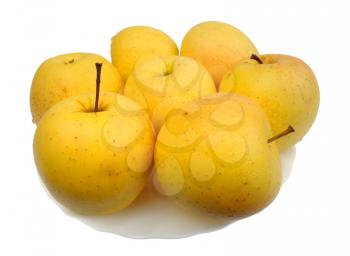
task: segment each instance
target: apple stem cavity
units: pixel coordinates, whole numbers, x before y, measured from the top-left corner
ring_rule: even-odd
[[[290,124],[287,129],[276,135],[267,140],[268,143],[270,143],[274,141],[279,139],[280,138],[285,136],[293,132],[295,132],[295,130]]]
[[[95,101],[94,112],[98,112],[99,98],[100,89],[101,75],[102,63],[95,63],[96,69],[96,94]]]
[[[260,58],[260,57],[255,54],[252,54],[250,58],[251,59],[257,61],[259,64],[263,64],[263,62]]]

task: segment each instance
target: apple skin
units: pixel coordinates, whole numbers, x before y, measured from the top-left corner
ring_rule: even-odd
[[[95,94],[83,94],[60,102],[47,111],[38,124],[34,139],[34,156],[38,172],[50,194],[63,206],[75,212],[83,214],[105,214],[121,210],[130,205],[141,192],[149,176],[152,166],[155,136],[153,128],[148,116],[135,102],[120,94],[101,92],[99,104],[100,112],[93,112]]]
[[[223,76],[227,71],[231,70],[236,63],[240,60],[248,57],[252,54],[257,53],[257,50],[255,46],[245,34],[236,28],[226,23],[213,21],[208,21],[196,25],[188,31],[183,40],[180,53],[181,56],[188,56],[193,58],[206,67],[214,79],[216,86],[218,87]]]
[[[263,64],[259,64],[257,61],[249,59],[243,60],[235,66],[233,70],[227,73],[222,80],[220,86],[220,91],[238,93],[247,96],[257,102],[268,115],[273,133],[277,134],[284,130],[290,125],[294,128],[294,132],[278,140],[277,145],[281,151],[292,146],[300,141],[310,129],[316,117],[318,111],[320,100],[320,94],[318,84],[315,75],[309,66],[304,62],[298,58],[286,55],[276,54],[260,55]]]
[[[124,94],[137,102],[148,111],[151,117],[154,127],[157,132],[170,112],[189,102],[200,98],[210,94],[216,93],[216,88],[212,78],[207,70],[200,64],[191,58],[179,56],[167,56],[165,57],[145,57],[140,59],[125,85]]]
[[[237,94],[225,93],[218,93],[190,103],[168,117],[158,135],[155,148],[155,154],[156,180],[159,185],[160,192],[174,199],[181,204],[190,208],[215,214],[225,216],[241,217],[253,214],[265,208],[277,195],[281,184],[281,168],[278,150],[274,141],[268,144],[267,140],[272,136],[267,116],[257,104],[246,97]]]
[[[178,48],[175,42],[165,33],[157,29],[146,26],[133,26],[124,29],[119,32],[112,38],[111,49],[111,56],[113,65],[115,65],[121,74],[121,76],[125,82],[133,69],[136,63],[141,57],[148,56],[159,56],[178,55]]]
[[[103,63],[103,71],[101,77],[101,91],[119,92],[123,86],[123,82],[117,69],[103,57],[92,53],[69,53],[50,58],[41,64],[34,76],[32,83],[30,95],[30,103],[33,120],[34,123],[38,123],[41,117],[48,109],[61,100],[84,93],[91,93],[95,91],[95,82],[96,78],[95,67],[95,63]]]

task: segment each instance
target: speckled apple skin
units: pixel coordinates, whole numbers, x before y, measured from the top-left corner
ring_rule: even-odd
[[[320,93],[317,80],[315,75],[309,66],[301,60],[292,56],[277,54],[260,55],[263,64],[259,64],[257,61],[246,59],[237,64],[233,70],[227,73],[221,81],[220,88],[220,92],[231,92],[241,94],[246,96],[258,103],[268,116],[273,134],[279,134],[289,126],[294,127],[294,132],[278,140],[277,144],[280,150],[284,150],[289,148],[303,139],[313,125],[317,115],[320,102]]]
[[[131,204],[141,192],[148,178],[152,167],[155,136],[152,124],[147,114],[138,104],[124,96],[112,93],[100,93],[99,112],[93,112],[95,94],[82,95],[62,101],[47,111],[38,124],[34,139],[34,156],[38,172],[50,194],[62,205],[76,212],[84,214],[103,214],[122,210]]]
[[[275,197],[279,190],[281,182],[281,168],[278,150],[274,142],[268,144],[267,139],[272,135],[267,117],[257,104],[245,97],[233,94],[220,93],[189,104],[172,113],[162,127],[158,136],[155,149],[155,162],[157,178],[160,192],[175,199],[182,204],[211,213],[227,216],[247,216],[259,211],[268,205]]]
[[[202,65],[191,58],[175,56],[168,56],[164,57],[147,57],[140,59],[125,85],[124,94],[139,103],[150,115],[156,132],[158,132],[168,115],[171,111],[180,107],[187,103],[201,98],[210,94],[216,93],[216,88],[212,78],[209,73]]]
[[[101,91],[113,92],[117,93],[121,90],[124,84],[118,71],[113,65],[100,55],[89,53],[80,53],[78,52],[59,55],[48,59],[41,64],[35,74],[32,83],[30,95],[30,104],[33,122],[37,124],[46,111],[54,105],[64,99],[81,94],[95,92],[96,88],[95,84],[96,78],[95,63],[103,63],[103,70],[101,74]]]

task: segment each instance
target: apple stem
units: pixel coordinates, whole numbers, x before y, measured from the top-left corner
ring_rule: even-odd
[[[95,63],[97,73],[96,76],[96,92],[95,103],[94,112],[98,112],[99,97],[100,89],[100,85],[101,79],[100,81],[101,75],[101,73],[102,63]]]
[[[287,129],[276,135],[267,140],[268,143],[270,143],[274,141],[279,139],[280,138],[285,136],[295,131],[295,130],[290,124]]]
[[[250,59],[255,60],[260,64],[263,64],[263,62],[260,58],[260,57],[255,54],[252,54],[250,58]]]

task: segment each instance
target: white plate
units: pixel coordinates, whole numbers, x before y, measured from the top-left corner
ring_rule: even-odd
[[[89,226],[99,231],[114,233],[123,236],[133,238],[179,238],[186,237],[197,234],[209,232],[223,228],[240,219],[209,216],[204,214],[195,213],[181,208],[169,199],[157,192],[150,181],[145,190],[137,200],[128,208],[120,212],[111,215],[103,216],[81,216],[63,209],[66,214],[79,220]],[[283,176],[284,183],[290,175],[297,150],[293,147],[287,151],[281,153],[281,157]]]

